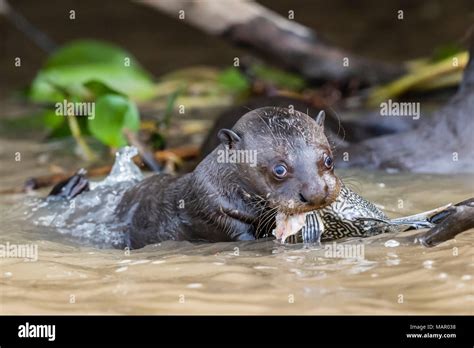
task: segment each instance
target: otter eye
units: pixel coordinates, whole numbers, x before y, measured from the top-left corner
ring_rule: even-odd
[[[334,165],[333,160],[331,156],[325,154],[324,163],[324,164],[328,169],[332,169],[333,165]]]
[[[288,171],[285,165],[283,164],[278,164],[273,167],[273,172],[275,176],[279,179],[280,179],[284,178],[287,174]]]

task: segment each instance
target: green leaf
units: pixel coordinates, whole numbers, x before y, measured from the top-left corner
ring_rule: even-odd
[[[431,61],[433,62],[437,62],[447,58],[455,55],[458,53],[463,51],[463,49],[460,45],[452,43],[436,47],[432,56]]]
[[[138,131],[140,124],[139,113],[135,103],[120,95],[104,95],[97,99],[95,110],[95,117],[88,120],[89,130],[95,137],[105,144],[112,147],[118,147],[125,146],[127,142],[123,134],[124,129],[132,131]]]
[[[45,65],[45,69],[54,68],[61,66],[88,65],[88,64],[103,63],[120,66],[123,66],[126,61],[130,63],[130,67],[134,69],[141,69],[140,65],[130,53],[115,45],[106,42],[94,40],[75,40],[63,46],[52,55],[47,61]]]
[[[232,67],[227,69],[220,73],[218,77],[218,81],[223,87],[235,92],[239,93],[247,90],[251,87],[245,76],[236,68]]]
[[[61,138],[71,136],[71,130],[67,121],[68,117],[74,117],[70,116],[58,115],[54,109],[45,109],[42,114],[42,123],[49,131],[48,135],[48,139],[57,138]],[[77,122],[79,126],[81,134],[85,136],[91,134],[88,128],[87,121],[87,117],[77,117]]]
[[[124,96],[123,94],[122,94],[118,91],[111,88],[103,82],[95,80],[92,80],[85,83],[84,86],[92,96],[96,99],[101,96],[107,94],[116,94]]]
[[[51,110],[47,109],[49,110],[45,110],[42,116],[43,118],[43,123],[48,129],[53,130],[57,129],[58,128],[64,123],[65,119],[65,117],[56,114],[55,110]]]
[[[253,71],[257,77],[276,85],[282,87],[292,90],[300,90],[304,88],[306,84],[303,78],[295,74],[291,73],[272,67],[267,66],[262,64],[256,64],[252,66]]]
[[[57,85],[62,88],[68,90],[69,94],[80,96],[86,95],[88,89],[83,85],[92,80],[100,82],[106,85],[120,93],[138,99],[146,99],[153,96],[153,85],[151,81],[140,73],[127,67],[104,64],[90,64],[88,65],[72,66],[53,68],[39,73],[33,82],[30,92],[30,98],[34,101],[47,101],[51,102],[64,100],[65,96],[53,85]]]
[[[150,75],[140,66],[132,55],[119,47],[103,42],[87,40],[83,40],[70,43],[62,47],[50,57],[42,70],[38,73],[31,86],[29,96],[34,101],[48,102],[61,101],[66,97],[62,90],[67,90],[68,94],[82,97],[87,95],[86,83],[93,81],[102,83],[112,90],[136,99],[146,99],[152,97],[154,93],[153,83]]]

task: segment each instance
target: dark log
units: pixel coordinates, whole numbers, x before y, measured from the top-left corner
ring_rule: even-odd
[[[437,215],[442,215],[441,222],[435,222],[438,224],[422,235],[423,236],[417,238],[424,246],[431,247],[439,244],[442,242],[452,239],[458,234],[474,227],[474,198],[471,198],[455,205],[449,208],[445,211]],[[436,216],[432,218],[436,220]]]
[[[185,11],[183,22],[190,24],[207,33],[225,38],[235,45],[242,46],[260,55],[268,60],[298,73],[312,82],[335,81],[346,83],[353,79],[363,84],[372,84],[389,81],[403,73],[403,68],[382,63],[354,55],[325,42],[312,30],[294,21],[286,18],[272,11],[253,1],[241,1],[235,0],[217,1],[180,0],[170,1],[142,0],[138,2],[168,14],[178,20],[181,11]],[[344,61],[348,61],[348,66],[343,65]]]

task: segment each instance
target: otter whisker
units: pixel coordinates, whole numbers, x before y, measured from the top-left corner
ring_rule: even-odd
[[[258,238],[260,236],[262,231],[264,232],[266,231],[265,228],[267,227],[268,223],[271,223],[274,218],[275,214],[278,210],[278,208],[276,207],[270,209],[264,213],[261,219],[261,223],[259,223],[257,235]]]
[[[338,137],[339,135],[339,131],[341,130],[343,131],[343,135],[339,143],[334,145],[333,149],[337,149],[338,146],[343,143],[346,137],[346,132],[343,126],[342,125],[341,119],[335,110],[335,109],[330,106],[327,106],[327,108],[331,110],[331,111],[335,116],[338,122],[338,130],[336,134]]]

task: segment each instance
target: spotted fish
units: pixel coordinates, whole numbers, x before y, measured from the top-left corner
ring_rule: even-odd
[[[435,226],[430,217],[435,216],[450,206],[450,204],[430,211],[410,216],[394,219],[390,219],[378,208],[373,204],[343,185],[337,199],[330,205],[324,208],[312,212],[306,215],[305,226],[297,233],[286,240],[289,243],[316,243],[349,237],[367,237],[383,233],[387,233],[403,231],[410,229],[429,228]]]

